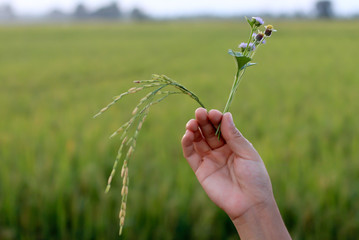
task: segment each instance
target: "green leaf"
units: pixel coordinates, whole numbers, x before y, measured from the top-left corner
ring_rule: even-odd
[[[237,63],[238,69],[242,69],[248,62],[252,60],[250,57],[245,56],[240,52],[236,52],[230,49],[230,50],[227,52],[231,55],[235,57]],[[247,65],[250,66],[254,64],[252,64]]]
[[[245,56],[241,53],[243,52],[238,52],[234,51],[231,49],[229,49],[228,52],[229,54],[235,57],[238,57]]]
[[[243,70],[243,69],[251,66],[256,65],[256,63],[248,63],[242,67],[241,70]]]
[[[253,28],[254,22],[246,17],[245,18],[251,27]]]

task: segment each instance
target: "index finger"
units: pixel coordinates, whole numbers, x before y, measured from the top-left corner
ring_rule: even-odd
[[[211,117],[212,118],[208,117],[211,115],[203,108],[198,108],[195,113],[197,121],[203,135],[203,136],[208,144],[212,149],[216,149],[221,147],[224,145],[224,141],[221,137],[219,140],[217,135],[216,137],[216,129],[214,125],[215,123],[217,126],[220,120],[221,116],[220,111],[216,111],[212,110]],[[210,120],[214,120],[214,123],[212,121]]]

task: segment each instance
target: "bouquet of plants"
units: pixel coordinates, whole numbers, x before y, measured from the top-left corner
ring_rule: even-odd
[[[126,205],[128,193],[129,177],[128,165],[136,147],[137,138],[143,124],[152,106],[161,102],[171,95],[176,95],[183,94],[188,96],[198,103],[201,107],[206,108],[197,95],[178,82],[164,75],[153,74],[151,79],[134,81],[137,86],[131,88],[119,95],[114,97],[113,101],[99,111],[94,117],[96,117],[102,114],[118,101],[128,95],[138,93],[144,90],[151,90],[140,99],[137,105],[133,110],[130,119],[116,130],[110,137],[119,136],[121,143],[111,172],[107,182],[106,193],[110,190],[112,180],[121,163],[121,169],[122,187],[121,194],[122,198],[119,216],[119,233],[121,236],[124,225],[126,212]],[[248,67],[255,65],[251,61],[259,47],[266,43],[266,41],[272,34],[275,30],[272,25],[265,26],[262,30],[260,29],[264,22],[260,17],[253,17],[250,19],[246,18],[250,28],[250,34],[247,42],[240,43],[236,51],[230,49],[228,53],[234,57],[237,67],[232,87],[226,104],[223,113],[228,112],[240,82]],[[220,124],[216,133],[220,138]]]

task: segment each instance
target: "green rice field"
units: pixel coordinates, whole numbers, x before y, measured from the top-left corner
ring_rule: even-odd
[[[112,132],[129,119],[133,108],[142,95],[134,95],[122,100],[99,118],[91,117],[115,96],[133,86],[132,80],[149,79],[152,73],[165,74],[178,81],[197,94],[208,108],[223,109],[232,84],[235,68],[234,60],[226,52],[248,38],[249,29],[244,20],[233,21],[201,21],[125,23],[97,23],[9,26],[0,26],[0,240],[83,239],[118,239],[118,216],[121,200],[121,177],[116,174],[109,194],[103,193],[120,143],[118,138],[108,139]],[[254,60],[258,64],[247,70],[231,108],[236,125],[258,150],[266,165],[272,181],[273,189],[280,210],[293,239],[357,239],[359,235],[359,82],[358,57],[359,21],[313,21],[276,20],[272,23],[278,30],[258,52]],[[200,186],[182,154],[180,143],[187,121],[192,118],[198,105],[187,96],[173,96],[153,107],[138,138],[136,151],[129,166],[130,182],[126,220],[123,239],[239,239],[235,229],[228,217],[210,201]]]

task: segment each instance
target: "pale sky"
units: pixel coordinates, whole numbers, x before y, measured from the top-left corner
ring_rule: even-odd
[[[139,7],[151,15],[159,17],[176,16],[196,14],[214,14],[225,15],[268,12],[273,13],[287,13],[300,12],[309,13],[314,10],[314,5],[317,0],[273,0],[271,1],[265,0],[192,0],[116,0],[123,11],[129,10],[136,6]],[[94,9],[98,7],[115,1],[111,0],[0,0],[0,5],[5,4],[11,4],[17,14],[35,15],[48,13],[52,9],[56,8],[66,12],[72,12],[75,6],[80,2],[86,5],[90,9]],[[359,0],[332,0],[335,13],[343,16],[355,13],[359,13]]]

